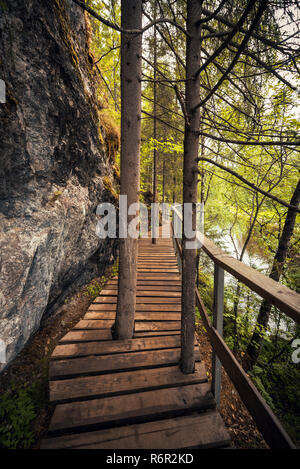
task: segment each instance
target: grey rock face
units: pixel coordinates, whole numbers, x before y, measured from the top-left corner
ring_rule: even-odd
[[[6,346],[6,361],[13,359],[39,325],[44,314],[49,314],[63,302],[64,298],[85,282],[102,273],[115,256],[116,245],[114,240],[100,240],[95,233],[97,221],[96,208],[99,202],[114,200],[103,184],[103,178],[108,177],[113,181],[112,161],[105,142],[107,137],[98,116],[94,73],[89,62],[85,16],[80,8],[70,1],[5,0],[0,3],[0,78],[6,83],[6,103],[0,105],[0,342]],[[0,370],[6,365],[0,364]]]

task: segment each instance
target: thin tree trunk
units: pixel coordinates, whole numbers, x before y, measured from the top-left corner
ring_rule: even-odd
[[[174,205],[176,202],[176,175],[174,175],[173,178],[173,196],[172,201]]]
[[[129,35],[121,34],[121,170],[120,195],[127,195],[127,210],[130,205],[139,201],[140,153],[141,127],[141,55],[142,35]],[[115,339],[125,339],[132,338],[134,326],[134,317],[136,302],[137,251],[137,240],[128,236],[120,239],[119,260],[118,295],[115,327],[113,334]],[[129,30],[142,28],[142,0],[121,0],[121,23],[123,28]],[[126,215],[124,225],[128,225],[135,215]]]
[[[183,204],[192,204],[192,229],[196,230],[196,214],[198,169],[197,160],[198,156],[199,138],[197,131],[200,126],[200,109],[192,111],[200,99],[200,81],[191,79],[195,75],[200,65],[200,40],[198,29],[195,24],[196,19],[200,17],[201,9],[198,0],[189,0],[187,3],[187,30],[189,35],[187,37],[186,60],[186,110],[189,121],[185,125],[184,148],[183,179]],[[184,374],[193,373],[195,365],[194,350],[195,318],[195,293],[196,271],[196,249],[187,249],[187,242],[192,240],[186,238],[184,231],[184,226],[185,216],[183,216],[183,252],[182,275],[182,300],[181,353],[180,368]]]
[[[269,320],[272,305],[265,300],[263,300],[261,304],[254,331],[246,351],[244,362],[244,367],[247,371],[253,368],[258,359],[263,341],[262,333],[260,332],[266,330]],[[297,211],[290,207],[288,210],[283,229],[273,263],[269,277],[276,281],[279,281],[283,270],[285,261],[288,253],[288,249],[295,225]],[[298,207],[300,200],[300,180],[299,180],[290,202],[290,206]]]
[[[204,163],[205,162],[201,162],[200,179],[200,202],[202,207],[202,204],[205,205],[205,172],[203,167]],[[199,289],[200,280],[199,275],[199,270],[200,256],[201,250],[199,249],[197,250],[196,265],[196,274],[197,278],[196,281],[197,285],[197,289]],[[204,147],[203,145],[204,141],[204,137],[201,137],[200,142],[200,156],[202,157],[204,154]]]
[[[165,180],[166,176],[165,171],[165,155],[163,158],[163,173],[162,190],[162,203],[166,202],[165,201]]]
[[[154,69],[153,96],[153,136],[154,140],[153,159],[153,203],[156,204],[157,202],[157,150],[156,146],[157,132],[157,121],[156,117],[157,113],[157,82],[156,84],[157,74],[156,70],[157,68],[157,34],[156,27],[154,27],[154,45],[153,43],[154,53],[153,61]],[[157,228],[156,226],[157,222],[156,218],[157,212],[155,207],[154,212],[154,217],[152,229],[152,243],[156,244],[157,240],[156,235],[157,237]],[[156,20],[156,5],[154,2],[154,20]]]

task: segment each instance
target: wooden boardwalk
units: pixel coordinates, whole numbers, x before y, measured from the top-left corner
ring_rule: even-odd
[[[137,302],[134,339],[128,340],[112,341],[110,329],[114,322],[117,296],[117,278],[110,280],[79,323],[63,337],[53,353],[50,368],[50,401],[56,403],[47,438],[42,443],[41,448],[49,449],[64,448],[141,449],[217,448],[226,447],[229,443],[229,437],[219,413],[215,409],[215,404],[207,379],[205,368],[200,359],[199,349],[195,340],[197,361],[195,374],[183,375],[178,366],[180,348],[181,281],[171,239],[158,239],[156,245],[152,245],[150,239],[141,239],[139,243]]]

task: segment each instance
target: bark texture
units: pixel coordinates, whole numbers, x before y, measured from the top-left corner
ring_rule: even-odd
[[[154,27],[153,58],[154,72],[153,93],[153,136],[154,140],[153,159],[153,203],[156,204],[158,200],[157,195],[157,165],[158,155],[156,146],[157,132],[157,82],[156,84],[157,76],[157,32],[155,27]],[[155,211],[154,220],[152,228],[152,243],[155,244],[157,243],[157,233],[158,229],[156,225],[157,225],[158,211]],[[154,3],[154,22],[156,19],[156,6]]]
[[[195,20],[200,17],[201,9],[198,0],[189,0],[187,3],[187,30],[189,34],[187,38],[186,61],[186,110],[189,122],[185,125],[184,148],[183,181],[183,204],[192,204],[193,209],[192,228],[195,232],[196,226],[196,213],[198,168],[197,164],[199,140],[198,132],[200,125],[200,109],[193,110],[199,101],[200,95],[200,84],[199,79],[192,79],[200,66],[200,44],[199,31],[195,24]],[[195,293],[196,271],[196,249],[186,249],[186,243],[192,240],[185,237],[183,224],[183,251],[182,274],[182,314],[181,347],[181,357],[180,366],[183,373],[193,373],[195,364],[194,351],[195,315]],[[186,220],[184,215],[183,222]]]
[[[141,55],[142,35],[129,35],[121,34],[121,180],[120,193],[127,196],[127,206],[139,202],[140,154],[141,124]],[[116,339],[127,339],[133,336],[136,299],[137,255],[137,240],[128,236],[120,239],[118,290],[117,310],[115,328],[113,332]],[[129,30],[136,29],[141,29],[142,15],[142,0],[121,0],[121,20],[122,28]],[[135,215],[128,215],[129,224]]]

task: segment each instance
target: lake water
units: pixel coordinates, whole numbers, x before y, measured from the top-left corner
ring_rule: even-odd
[[[206,236],[216,243],[220,245],[221,249],[233,257],[239,259],[246,237],[242,234],[240,238],[236,236],[230,236],[228,230],[223,229],[219,226],[215,226],[213,231],[207,233]],[[270,260],[267,259],[255,238],[252,238],[249,243],[244,253],[242,262],[251,267],[258,270],[268,276],[271,267]],[[225,272],[225,285],[229,285],[233,286],[236,285],[237,281],[231,274]],[[285,320],[281,320],[280,327],[283,337],[289,328]],[[274,331],[277,326],[274,315],[272,315],[269,322],[269,327],[271,331]],[[260,296],[253,292],[254,299],[257,303],[257,313],[262,299]],[[245,301],[240,297],[239,309],[241,314],[246,305]]]

